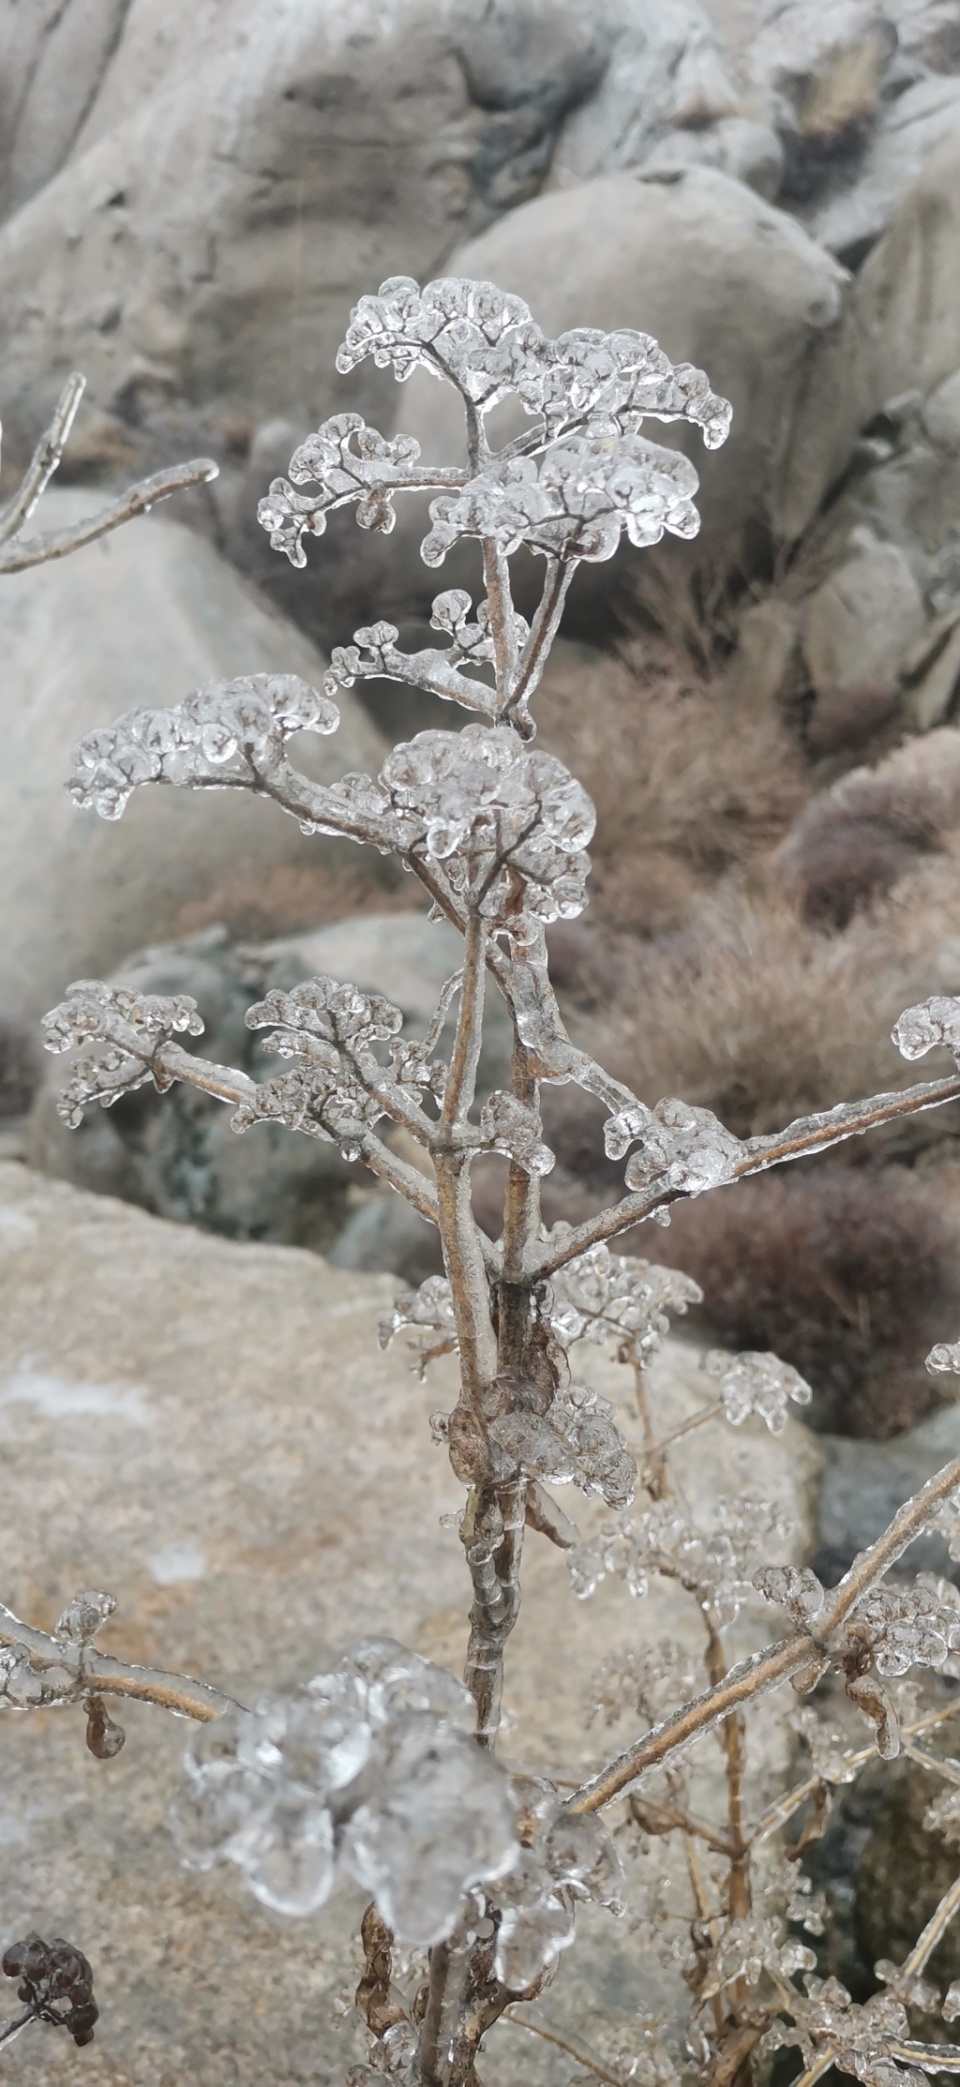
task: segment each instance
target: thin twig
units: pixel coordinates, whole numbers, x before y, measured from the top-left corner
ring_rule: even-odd
[[[606,2087],[624,2087],[622,2076],[612,2072],[598,2059],[578,2043],[542,2022],[529,2019],[514,2012],[511,2006],[503,2011],[502,2019],[538,2036],[558,2048],[604,2083]]]
[[[85,386],[85,377],[74,371],[67,380],[59,399],[50,424],[38,443],[17,492],[0,515],[0,545],[16,536],[32,513],[60,462]]]
[[[219,475],[219,466],[211,459],[202,458],[159,472],[130,488],[106,507],[66,531],[30,539],[14,539],[11,549],[0,553],[0,574],[14,573],[64,557],[116,529],[140,514],[148,513],[157,502],[180,490],[210,481]]]
[[[25,1651],[33,1668],[41,1674],[51,1669],[65,1671],[72,1679],[72,1687],[50,1697],[52,1701],[72,1702],[90,1691],[153,1703],[172,1712],[206,1723],[230,1710],[244,1707],[235,1699],[211,1685],[179,1674],[124,1662],[88,1644],[79,1645],[25,1624],[8,1608],[0,1602],[0,1644]]]
[[[584,1785],[568,1806],[574,1812],[598,1810],[646,1770],[659,1764],[751,1699],[775,1687],[805,1666],[816,1651],[829,1647],[831,1637],[855,1607],[863,1594],[883,1576],[929,1519],[934,1508],[960,1483],[959,1457],[945,1466],[900,1509],[883,1535],[856,1559],[816,1619],[816,1631],[803,1630],[732,1667],[723,1682],[696,1698],[654,1728]]]
[[[960,1876],[944,1895],[922,1931],[913,1949],[903,1963],[902,1970],[906,1976],[916,1976],[922,1972],[935,1948],[960,1907]]]

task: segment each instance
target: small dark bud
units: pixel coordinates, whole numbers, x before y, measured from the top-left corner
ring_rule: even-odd
[[[102,1698],[98,1695],[91,1695],[84,1700],[87,1718],[86,1743],[88,1750],[97,1758],[103,1760],[114,1758],[124,1747],[126,1734],[123,1728],[111,1719]]]

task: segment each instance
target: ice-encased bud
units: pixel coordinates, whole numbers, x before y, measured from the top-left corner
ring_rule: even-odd
[[[693,1196],[734,1179],[743,1146],[710,1111],[672,1098],[659,1102],[653,1112],[653,1120],[642,1133],[642,1145],[630,1156],[625,1175],[626,1186],[633,1191],[670,1191]]]
[[[343,1860],[355,1879],[371,1892],[386,1923],[402,1941],[424,1948],[444,1938],[455,1926],[465,1894],[473,1887],[502,1877],[518,1859],[514,1809],[505,1773],[466,1735],[416,1711],[400,1716],[371,1799],[356,1810],[343,1833]]]
[[[252,1721],[243,1727],[238,1739],[238,1760],[250,1768],[291,1779],[306,1789],[324,1795],[350,1784],[365,1765],[371,1746],[371,1732],[363,1717],[349,1707],[318,1702],[308,1694],[302,1697],[269,1694],[259,1701]]]
[[[102,1625],[115,1611],[117,1606],[116,1599],[109,1593],[97,1590],[85,1590],[73,1597],[59,1618],[56,1627],[56,1635],[77,1643],[85,1643],[92,1640]]]
[[[925,1366],[930,1373],[947,1373],[960,1375],[960,1341],[953,1343],[943,1343],[935,1345],[926,1358]]]
[[[892,1032],[892,1038],[903,1057],[909,1060],[919,1059],[935,1046],[945,1046],[960,1060],[960,997],[934,996],[925,1001],[911,1006],[901,1014]]]
[[[472,1735],[476,1721],[476,1705],[468,1689],[446,1669],[411,1652],[389,1637],[372,1637],[361,1642],[341,1664],[339,1673],[356,1691],[366,1715],[378,1725],[386,1725],[395,1716],[406,1711],[427,1712]],[[321,1685],[323,1677],[308,1685],[313,1692]]]
[[[772,1352],[743,1352],[734,1356],[721,1351],[710,1351],[701,1358],[701,1367],[718,1382],[720,1399],[727,1419],[737,1427],[754,1413],[761,1418],[771,1433],[780,1434],[786,1425],[789,1400],[804,1407],[812,1400],[812,1388],[793,1367],[784,1363]]]
[[[329,1811],[315,1801],[293,1790],[280,1793],[275,1799],[244,1865],[249,1886],[261,1903],[288,1917],[306,1917],[318,1911],[331,1894],[335,1875],[334,1825]]]
[[[270,1816],[272,1794],[268,1784],[256,1773],[225,1762],[190,1777],[175,1793],[170,1809],[170,1823],[182,1860],[191,1868],[205,1871],[226,1860],[245,1866],[253,1857],[261,1832]]]
[[[545,1176],[555,1166],[555,1155],[539,1135],[540,1127],[536,1113],[508,1092],[497,1090],[488,1097],[481,1108],[479,1126],[481,1137],[490,1148],[515,1161],[530,1175]]]

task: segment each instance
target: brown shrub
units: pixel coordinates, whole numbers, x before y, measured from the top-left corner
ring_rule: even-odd
[[[805,920],[812,926],[834,931],[846,928],[855,915],[885,898],[922,857],[939,848],[960,824],[960,731],[944,728],[893,752],[872,769],[858,769],[812,799],[802,811],[780,854],[780,871]]]
[[[756,1179],[676,1207],[657,1257],[692,1274],[706,1293],[690,1327],[733,1349],[772,1349],[806,1376],[814,1389],[814,1425],[844,1434],[881,1439],[917,1422],[941,1400],[922,1363],[934,1342],[955,1337],[960,1299],[957,1221],[942,1203],[938,1189],[898,1167],[855,1168],[822,1161],[791,1174]],[[652,1254],[647,1237],[637,1250]]]
[[[652,935],[683,923],[692,897],[727,868],[751,860],[781,837],[803,802],[808,790],[802,758],[785,724],[773,710],[746,718],[715,681],[694,675],[687,659],[660,640],[632,638],[618,657],[606,657],[566,643],[557,647],[536,706],[544,745],[559,755],[586,786],[598,810],[591,888],[595,912],[614,925]]]

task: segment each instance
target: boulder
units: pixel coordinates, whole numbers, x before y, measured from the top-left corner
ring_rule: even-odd
[[[841,166],[810,208],[800,207],[800,217],[813,237],[848,265],[857,267],[891,222],[904,197],[939,145],[960,132],[960,78],[933,75],[920,79],[882,108],[862,153],[849,169]]]
[[[872,249],[852,287],[842,324],[810,361],[805,389],[795,408],[783,480],[785,492],[780,515],[781,534],[793,540],[802,534],[820,505],[826,490],[844,477],[860,433],[882,416],[886,435],[891,417],[899,430],[910,400],[917,406],[960,367],[960,274],[955,265],[960,237],[960,127],[938,147],[904,197],[886,233]],[[896,473],[897,484],[906,476],[901,464]]]
[[[566,188],[601,174],[645,164],[668,136],[683,138],[702,132],[710,136],[716,124],[737,114],[739,99],[710,10],[695,0],[673,0],[666,6],[648,0],[620,7],[618,25],[612,29],[608,59],[593,92],[565,117],[557,141],[546,186]]]
[[[396,271],[430,277],[458,243],[539,190],[561,137],[567,166],[619,164],[620,130],[645,133],[648,88],[657,103],[652,132],[732,110],[715,36],[697,0],[605,0],[585,11],[575,0],[403,1],[386,13],[376,0],[309,0],[278,17],[274,0],[204,0],[189,9],[160,0],[85,0],[83,7],[53,8],[45,3],[0,16],[0,55],[6,96],[0,265],[5,289],[0,341],[8,432],[25,444],[62,373],[78,365],[88,372],[92,403],[148,455],[161,451],[172,418],[230,446],[224,415],[251,428],[280,414],[305,427],[344,403],[375,407],[383,387],[369,367],[346,398],[332,365],[354,299]],[[586,143],[564,129],[566,117],[596,93],[596,120]]]
[[[425,1656],[460,1667],[470,1590],[452,1517],[464,1499],[441,1449],[431,1444],[428,1415],[454,1398],[449,1359],[419,1385],[402,1350],[379,1353],[374,1322],[393,1297],[388,1280],[353,1276],[293,1249],[225,1243],[7,1165],[0,1168],[0,1591],[13,1610],[48,1628],[78,1588],[106,1587],[120,1600],[101,1642],[121,1657],[198,1675],[251,1702],[263,1688],[304,1680],[367,1633],[388,1631]],[[348,1891],[307,1924],[281,1921],[248,1897],[235,1870],[189,1873],[179,1868],[166,1824],[167,1804],[180,1783],[184,1727],[161,1711],[130,1704],[125,1751],[107,1763],[84,1751],[80,1712],[3,1718],[0,1934],[65,1933],[91,1956],[102,2015],[83,2067],[90,2087],[198,2078],[210,2087],[263,2078],[284,2087],[342,2079],[359,2052],[332,2017],[335,1997],[355,1986],[361,1893]],[[628,1742],[632,1718],[588,1724],[598,1663],[622,1664],[629,1651],[676,1637],[698,1663],[704,1639],[696,1604],[665,1581],[634,1602],[621,1581],[603,1583],[589,1603],[577,1603],[558,1551],[531,1536],[524,1561],[524,1604],[506,1667],[507,1757],[574,1779]],[[818,1455],[799,1422],[775,1440],[753,1419],[741,1428],[708,1429],[683,1446],[684,1493],[697,1515],[731,1491],[760,1491],[796,1526],[776,1555],[802,1559],[809,1544]],[[589,1914],[551,1992],[548,2021],[590,2042],[595,2018],[635,2024],[637,2007],[669,2014],[683,2002],[679,1967],[667,1977],[623,1922]],[[507,2027],[483,2055],[490,2087],[561,2087],[571,2062]],[[765,1697],[754,1713],[747,1799],[751,1820],[781,1788],[791,1751]],[[676,1425],[704,1401],[695,1350],[670,1343],[650,1373],[653,1406]],[[723,1769],[711,1738],[686,1758],[698,1817],[716,1817]],[[18,2075],[39,2087],[59,2070],[47,2031],[33,2030],[17,2047]],[[731,1635],[740,1656],[777,1634],[770,1612],[751,1597]],[[590,1349],[589,1375],[622,1398],[624,1426],[636,1433],[626,1373]],[[686,1892],[683,1850],[657,1841],[653,1860]],[[578,1501],[585,1533],[607,1512]]]
[[[345,862],[342,846],[308,841],[279,809],[237,792],[141,791],[116,826],[74,809],[64,788],[72,746],[82,734],[135,707],[175,704],[204,681],[269,670],[297,673],[316,685],[325,663],[303,636],[203,539],[179,522],[149,516],[59,562],[7,577],[0,583],[0,619],[5,717],[3,769],[0,778],[0,888],[5,916],[0,958],[0,999],[8,1012],[36,1018],[78,976],[107,974],[130,949],[170,934],[186,904],[202,902],[239,868],[250,882],[279,870]],[[319,780],[379,764],[383,746],[362,707],[346,693],[339,734],[331,739],[303,738],[296,754]],[[42,514],[51,527],[74,522],[91,508],[91,495],[73,491],[48,495]]]
[[[180,1084],[162,1097],[143,1089],[107,1110],[92,1107],[77,1130],[68,1130],[55,1111],[64,1076],[64,1060],[49,1060],[26,1135],[30,1164],[86,1189],[123,1198],[172,1220],[189,1221],[231,1236],[328,1249],[346,1223],[359,1175],[333,1144],[293,1134],[279,1124],[257,1122],[241,1139],[230,1129],[230,1112],[223,1104]],[[273,988],[284,990],[320,973],[381,993],[401,1009],[412,1034],[426,1032],[443,984],[462,963],[462,943],[454,927],[414,912],[364,916],[260,945],[237,944],[222,926],[136,954],[113,973],[113,981],[144,993],[187,993],[196,999],[205,1024],[202,1053],[262,1079],[277,1074],[277,1060],[262,1053],[262,1036],[244,1026],[245,1009]],[[507,1082],[513,1036],[505,1008],[491,992],[478,1074],[482,1093]],[[426,1236],[427,1269],[435,1264],[436,1234],[389,1191],[378,1205],[386,1219]],[[371,1256],[341,1260],[341,1265],[382,1268],[398,1266],[392,1245]]]
[[[825,1459],[820,1496],[820,1567],[832,1582],[847,1570],[857,1552],[877,1540],[900,1505],[917,1491],[933,1473],[960,1453],[960,1405],[950,1403],[914,1427],[885,1442],[866,1441],[826,1434],[820,1437]],[[954,1572],[943,1537],[931,1533],[915,1541],[906,1557],[906,1570],[929,1570],[941,1574]]]
[[[671,358],[705,367],[714,388],[734,402],[733,431],[723,450],[710,455],[693,436],[690,449],[701,477],[702,539],[691,551],[677,553],[688,563],[711,553],[730,556],[731,545],[750,524],[771,525],[783,504],[782,455],[785,438],[812,354],[841,321],[847,284],[845,273],[788,217],[741,183],[711,168],[607,175],[527,203],[449,259],[450,272],[489,279],[525,297],[538,323],[551,335],[577,325],[638,328],[653,334]],[[418,372],[404,387],[394,411],[395,424],[416,436],[432,456],[457,457],[463,450],[462,414],[455,394]],[[418,558],[422,519],[407,502],[392,541],[406,550],[405,576],[423,599],[426,582]],[[609,567],[580,574],[574,592],[609,587]],[[511,402],[491,424],[504,437],[525,422]],[[468,584],[476,563],[465,552],[456,584]],[[648,424],[655,439],[675,440],[676,429]],[[444,585],[454,584],[454,558],[444,565]]]
[[[877,724],[890,714],[896,700],[903,657],[924,624],[924,603],[918,584],[902,551],[891,543],[866,543],[817,589],[805,602],[802,629],[803,651],[817,700],[810,729],[823,749],[843,743],[854,714],[862,727],[865,709]]]

